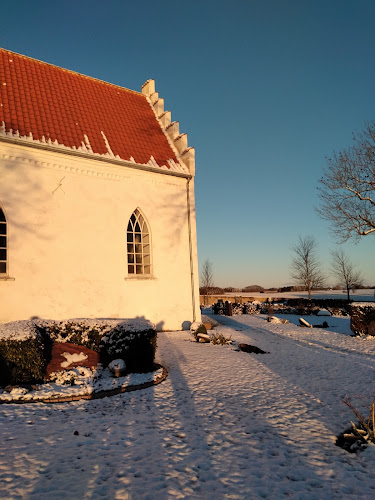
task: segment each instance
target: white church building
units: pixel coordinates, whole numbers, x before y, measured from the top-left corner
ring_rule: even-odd
[[[81,318],[145,318],[156,324],[158,330],[175,330],[189,327],[191,322],[200,320],[194,188],[195,164],[194,149],[187,146],[187,136],[179,132],[179,123],[171,120],[171,111],[164,111],[164,101],[155,90],[155,82],[150,80],[137,92],[5,50],[0,48],[0,323],[33,318],[58,319]]]

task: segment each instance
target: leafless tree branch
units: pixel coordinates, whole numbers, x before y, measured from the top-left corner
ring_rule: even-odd
[[[320,182],[319,195],[321,205],[316,209],[319,215],[331,223],[333,232],[336,238],[342,242],[352,237],[358,238],[375,232],[375,122],[367,123],[363,131],[354,136],[354,146],[334,154],[331,158],[327,158],[327,166],[323,177]]]

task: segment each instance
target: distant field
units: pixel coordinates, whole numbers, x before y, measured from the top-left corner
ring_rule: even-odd
[[[247,297],[268,297],[272,298],[276,297],[293,298],[308,298],[308,294],[305,290],[300,292],[264,292],[266,293],[249,292],[225,293],[225,296],[230,296],[234,297],[238,296]],[[312,292],[312,298],[321,299],[335,298],[340,299],[347,299],[347,294],[341,290],[323,290],[321,291],[316,291]],[[351,299],[358,302],[365,301],[375,301],[375,289],[362,289],[351,294]]]

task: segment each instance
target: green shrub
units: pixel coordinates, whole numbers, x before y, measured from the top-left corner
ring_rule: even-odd
[[[45,374],[47,365],[51,357],[51,353],[52,343],[49,338],[38,330],[32,322],[22,322],[21,332],[16,333],[14,328],[8,326],[12,324],[2,324],[0,340],[0,386],[28,383],[34,383],[42,380]]]
[[[110,332],[103,337],[99,347],[100,360],[104,367],[115,359],[123,359],[126,364],[126,368],[128,372],[141,373],[154,370],[154,361],[156,349],[156,333],[155,329],[150,329],[138,332],[126,331],[126,325],[119,324]]]
[[[351,329],[355,335],[365,335],[370,334],[374,335],[373,330],[369,331],[369,327],[371,322],[375,321],[375,303],[371,302],[364,302],[360,303],[358,302],[356,303],[352,303],[350,308],[351,324],[350,323]]]
[[[101,363],[106,367],[112,360],[120,358],[125,361],[128,372],[142,373],[153,370],[156,347],[156,332],[154,326],[146,320],[141,318],[133,320],[105,320],[83,319],[60,321],[47,320],[27,321],[21,321],[0,325],[0,386],[37,382],[43,380],[46,372],[46,368],[50,360],[53,342],[66,342],[85,346],[99,353]]]
[[[38,321],[38,328],[50,337],[55,342],[67,342],[85,346],[99,353],[101,363],[106,367],[112,360],[120,358],[125,361],[128,372],[136,372],[141,373],[153,370],[156,347],[156,332],[154,326],[148,320],[140,319],[119,320],[111,319],[106,320],[92,319],[77,319],[57,321],[47,320]]]
[[[99,346],[102,336],[107,332],[110,327],[106,321],[100,320],[81,320],[65,320],[61,321],[43,320],[37,322],[38,329],[50,337],[53,342],[62,342],[73,343],[78,345],[82,345],[99,353]]]
[[[140,318],[133,320],[120,320],[110,319],[106,320],[92,319],[77,319],[57,321],[45,320],[38,321],[38,328],[50,337],[55,342],[67,342],[85,346],[99,353],[101,363],[106,367],[112,360],[120,358],[125,361],[128,372],[145,372],[153,370],[156,347],[156,332],[154,326],[147,320]]]

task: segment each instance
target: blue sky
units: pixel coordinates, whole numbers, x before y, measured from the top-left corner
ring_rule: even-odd
[[[362,129],[366,121],[375,120],[375,2],[371,0],[190,0],[185,3],[167,0],[138,2],[123,0],[16,1],[0,0],[1,27],[0,46],[48,62],[136,90],[149,78],[156,79],[156,89],[165,100],[165,108],[172,111],[172,119],[180,122],[180,131],[188,133],[189,145],[196,147],[196,200],[199,262],[209,258],[214,266],[215,283],[220,286],[243,286],[258,284],[266,287],[290,284],[291,247],[301,235],[312,234],[319,242],[318,253],[324,270],[329,268],[330,250],[337,246],[326,221],[322,221],[313,209],[318,204],[317,187],[328,155],[351,144],[353,131]],[[357,243],[349,242],[342,247],[363,272],[369,285],[375,285],[375,237],[371,235]]]

